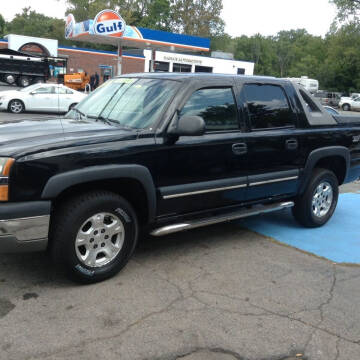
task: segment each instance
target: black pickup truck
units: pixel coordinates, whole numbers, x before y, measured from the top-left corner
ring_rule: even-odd
[[[332,116],[323,109],[320,103],[302,88],[288,81],[272,78],[200,74],[152,74],[130,75],[109,80],[62,118],[24,120],[0,123],[0,252],[48,250],[75,280],[89,283],[99,281],[114,275],[125,265],[133,252],[140,234],[145,232],[157,236],[291,207],[296,219],[307,228],[324,225],[332,215],[337,205],[339,185],[353,181],[360,176],[360,121],[356,118]]]

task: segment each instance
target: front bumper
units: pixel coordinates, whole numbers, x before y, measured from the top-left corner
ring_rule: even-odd
[[[0,100],[0,109],[1,111],[6,110],[8,110],[8,105],[9,101],[7,100]]]
[[[0,204],[0,253],[26,252],[33,251],[41,251],[47,248],[50,219],[50,215],[51,201],[41,201],[39,202],[10,203]]]

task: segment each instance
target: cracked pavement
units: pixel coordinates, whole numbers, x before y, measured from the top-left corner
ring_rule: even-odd
[[[142,241],[134,257],[122,272],[108,281],[90,286],[79,286],[68,281],[53,268],[46,254],[0,255],[0,360],[76,360],[110,359],[133,360],[240,360],[352,360],[360,358],[360,267],[336,264],[296,250],[242,228],[233,222],[160,238],[147,238]],[[360,183],[345,187],[345,191],[360,191]]]

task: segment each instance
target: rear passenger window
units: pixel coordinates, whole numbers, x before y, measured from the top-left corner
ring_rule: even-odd
[[[280,86],[274,85],[248,84],[244,84],[244,90],[252,130],[253,129],[258,129],[279,128],[283,127],[294,126],[293,115],[290,109],[288,101],[284,91]]]
[[[199,90],[193,93],[181,111],[180,116],[188,115],[191,116],[199,116],[203,118],[206,124],[206,131],[239,130],[238,126],[237,113],[234,96],[233,92],[231,88],[208,88]]]

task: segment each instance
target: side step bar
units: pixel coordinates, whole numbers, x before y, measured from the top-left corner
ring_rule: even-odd
[[[229,221],[270,212],[293,207],[295,202],[290,201],[286,202],[277,203],[266,205],[255,205],[248,209],[247,208],[242,210],[230,213],[203,219],[195,220],[177,224],[169,225],[156,229],[151,232],[151,235],[156,236],[162,236],[182,231],[188,230],[205,226]]]

